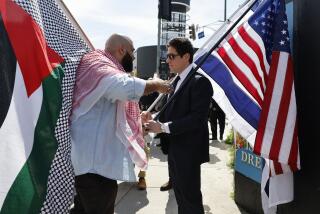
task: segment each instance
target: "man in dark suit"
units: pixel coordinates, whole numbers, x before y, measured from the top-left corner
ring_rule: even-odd
[[[220,138],[219,138],[222,142],[223,138],[223,135],[225,127],[225,114],[223,111],[215,101],[216,100],[212,99],[211,102],[209,110],[209,118],[211,130],[212,136],[212,140],[217,140],[217,121],[218,119],[219,126],[219,130]]]
[[[191,42],[185,38],[175,38],[168,43],[167,60],[171,72],[176,73],[179,80],[174,82],[174,91],[170,94],[166,103],[158,115],[159,120],[150,120],[144,125],[150,132],[159,133],[163,151],[168,154],[168,162],[170,174],[178,206],[178,214],[204,214],[202,199],[201,186],[201,164],[209,161],[209,135],[207,119],[210,101],[213,93],[210,81],[200,74],[194,71],[192,66],[193,58],[193,48]]]

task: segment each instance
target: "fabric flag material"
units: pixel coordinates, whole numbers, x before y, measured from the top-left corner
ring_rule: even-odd
[[[275,176],[270,177],[270,171],[273,167],[269,165],[274,162],[266,159],[265,164],[262,174],[261,185],[261,192],[262,206],[265,214],[276,214],[277,209],[276,205],[291,202],[294,198],[294,194],[293,190],[294,190],[293,176],[292,172],[288,172],[284,174],[279,174]]]
[[[267,176],[273,176],[273,183],[269,182],[269,189],[273,187],[279,174],[288,173],[280,177],[288,177],[288,181],[292,181],[292,173],[300,168],[296,118],[296,105],[292,62],[290,52],[290,42],[287,19],[285,12],[285,5],[283,0],[263,0],[257,2],[246,16],[244,22],[234,29],[220,45],[206,60],[199,70],[210,79],[214,92],[213,96],[216,101],[225,112],[227,117],[232,125],[241,135],[247,139],[256,154],[270,160]],[[272,199],[281,203],[293,199],[293,191],[284,189],[288,194],[284,196],[279,195],[279,199]],[[198,64],[202,59],[203,55],[194,62]],[[275,191],[281,191],[284,186]],[[290,183],[288,188],[294,187]],[[271,204],[277,205],[277,202]]]
[[[82,55],[90,50],[80,37],[53,0],[25,1],[0,0],[0,140],[0,213],[67,213],[73,197],[73,188],[74,178],[70,155],[70,137],[68,125],[68,119],[71,107],[73,86],[75,79],[75,70]]]

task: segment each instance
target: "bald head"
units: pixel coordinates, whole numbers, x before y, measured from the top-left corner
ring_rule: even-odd
[[[105,49],[105,50],[113,54],[114,53],[120,48],[132,49],[133,47],[133,43],[131,39],[129,37],[117,34],[112,34],[106,42]]]
[[[117,34],[112,34],[106,42],[105,49],[105,51],[110,53],[113,57],[115,57],[117,60],[123,67],[126,72],[131,72],[133,67],[132,62],[135,59],[134,54],[134,49],[132,40],[129,37]]]

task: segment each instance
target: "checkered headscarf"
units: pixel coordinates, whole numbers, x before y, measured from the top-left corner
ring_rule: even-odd
[[[76,82],[73,103],[73,112],[77,112],[77,114],[71,117],[72,121],[76,120],[79,116],[84,114],[89,111],[93,104],[87,107],[81,106],[82,101],[93,91],[95,90],[103,78],[108,78],[113,75],[121,73],[126,74],[121,64],[108,52],[100,50],[96,50],[83,56],[77,70]],[[147,162],[146,154],[143,149],[144,145],[139,106],[137,102],[131,101],[123,101],[117,100],[116,132],[117,136],[126,147],[128,150],[133,162],[140,168],[146,168]]]

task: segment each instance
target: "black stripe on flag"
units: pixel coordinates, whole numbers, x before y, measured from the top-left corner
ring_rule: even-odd
[[[1,14],[0,15],[0,129],[5,119],[9,109],[10,104],[12,97],[14,85],[16,70],[17,61],[14,53],[6,31],[4,25],[3,20]]]

